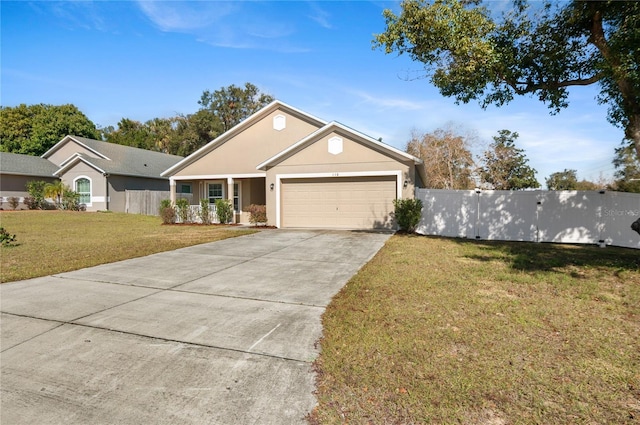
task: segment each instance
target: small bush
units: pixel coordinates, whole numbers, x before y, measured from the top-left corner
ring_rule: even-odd
[[[233,217],[233,208],[230,201],[227,199],[216,199],[215,206],[216,204],[216,214],[220,223],[223,224],[227,224],[231,222]]]
[[[418,199],[396,199],[394,202],[394,216],[398,225],[400,230],[412,233],[414,232],[421,218],[423,203]]]
[[[3,246],[11,246],[16,240],[16,234],[12,235],[7,232],[4,227],[0,227],[0,244]]]
[[[267,216],[266,205],[251,204],[247,209],[250,215],[249,220],[251,224],[256,225],[261,224],[266,225],[268,220],[267,221]]]
[[[26,187],[27,191],[30,196],[25,198],[24,202],[30,210],[43,209],[43,205],[46,203],[44,194],[45,190],[46,182],[44,181],[34,181],[36,180],[27,182]]]
[[[182,223],[187,223],[191,221],[189,215],[189,201],[184,198],[180,198],[176,200],[176,212],[178,217]]]
[[[160,209],[160,213],[162,220],[163,224],[174,224],[176,220],[176,213],[175,209],[171,206],[167,207],[164,207]]]
[[[8,203],[12,210],[16,210],[19,205],[20,201],[18,197],[13,196],[8,198]]]
[[[162,219],[163,224],[171,224],[175,223],[176,219],[176,214],[175,210],[172,205],[171,199],[164,199],[160,201],[159,213]]]
[[[33,210],[40,209],[39,203],[37,201],[34,197],[30,196],[26,196],[25,198],[24,196],[23,202],[27,207],[29,210]]]
[[[202,224],[211,224],[210,213],[211,211],[209,199],[205,198],[201,199],[200,200],[200,206],[199,217]]]
[[[65,187],[60,205],[61,209],[65,210],[74,211],[82,211],[86,210],[86,206],[82,207],[84,204],[79,204],[80,194],[72,190],[67,187]]]

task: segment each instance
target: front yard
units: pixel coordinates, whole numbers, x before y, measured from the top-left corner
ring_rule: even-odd
[[[395,234],[382,249],[335,297],[323,315],[324,337],[320,343],[322,351],[315,364],[319,405],[310,416],[311,423],[328,424],[521,424],[640,424],[640,256],[638,250],[564,245],[476,241]],[[16,245],[0,248],[2,282],[47,275],[216,240],[253,232],[221,226],[162,226],[158,217],[108,213],[86,213],[51,211],[0,212],[0,225],[18,237]]]
[[[640,424],[640,251],[628,249],[527,243],[489,242],[397,235],[352,279],[334,299],[323,316],[324,338],[321,342],[322,353],[316,363],[319,407],[314,411],[311,422],[322,424],[488,424]]]
[[[5,228],[10,234],[15,234],[17,239],[14,245],[0,248],[0,282],[6,282],[48,275],[151,254],[242,235],[254,231],[236,229],[226,226],[162,226],[160,217],[115,213],[98,213],[59,211],[18,211],[14,212],[0,212],[0,226]]]

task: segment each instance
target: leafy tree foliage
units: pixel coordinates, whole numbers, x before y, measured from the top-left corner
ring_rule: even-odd
[[[624,146],[616,149],[616,153],[613,161],[616,171],[614,175],[616,179],[613,186],[614,189],[619,191],[640,193],[640,161],[634,154],[634,152],[631,146]]]
[[[43,104],[30,105],[22,104],[15,107],[0,107],[0,151],[40,156],[67,135],[74,135],[91,138],[98,138],[99,134],[94,123],[73,105],[69,104],[59,106]]]
[[[259,89],[254,85],[247,82],[243,88],[233,85],[211,92],[207,90],[204,91],[199,102],[202,108],[209,111],[220,120],[223,132],[230,129],[263,107],[274,101],[274,99],[271,95],[260,93]]]
[[[386,31],[375,36],[374,46],[383,47],[386,53],[406,53],[414,60],[424,64],[426,73],[443,95],[455,97],[458,102],[479,101],[483,107],[493,104],[500,106],[510,101],[517,95],[535,95],[555,112],[568,105],[568,87],[598,83],[600,87],[599,101],[609,106],[609,121],[625,129],[625,136],[635,148],[636,157],[640,158],[640,42],[640,1],[570,1],[566,2],[513,0],[513,7],[499,17],[482,4],[481,0],[404,0],[399,17],[385,9]]]
[[[515,141],[519,136],[517,132],[512,132],[508,130],[500,130],[497,136],[493,137],[494,141],[484,153],[481,159],[480,177],[483,183],[497,190],[517,190],[529,188],[536,188],[541,186],[535,177],[536,170],[527,165],[528,160],[525,155],[523,150],[516,148]]]
[[[246,82],[244,89],[232,85],[212,92],[205,90],[199,102],[201,108],[193,114],[179,115],[169,118],[155,118],[144,123],[125,118],[120,121],[117,129],[109,127],[103,129],[103,138],[109,142],[172,154],[186,156],[192,153],[260,109],[273,101],[273,97],[259,92],[258,87]]]
[[[577,175],[577,170],[569,169],[565,169],[564,171],[552,173],[549,177],[545,179],[548,190],[580,190],[584,191],[589,190],[601,190],[605,185],[589,181],[585,179],[578,180]]]
[[[548,190],[577,190],[578,184],[577,171],[572,169],[566,169],[561,172],[554,172],[546,179],[546,183]]]
[[[413,133],[411,140],[407,143],[406,152],[423,160],[426,171],[427,180],[424,185],[428,188],[441,189],[472,189],[475,185],[472,177],[474,164],[473,156],[470,150],[471,136],[465,136],[457,133],[451,124],[443,129],[437,129],[433,132],[424,134]]]

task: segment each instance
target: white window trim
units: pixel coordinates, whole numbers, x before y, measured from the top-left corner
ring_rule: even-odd
[[[87,179],[89,182],[90,188],[89,195],[89,199],[90,199],[89,203],[85,203],[86,206],[89,207],[93,206],[94,197],[93,196],[93,183],[92,179],[88,176],[84,175],[81,175],[74,178],[73,183],[73,190],[77,192],[76,188],[77,190],[76,182],[81,179]]]
[[[207,200],[208,198],[211,205],[211,198],[209,195],[209,186],[212,184],[220,184],[221,186],[221,192],[222,190],[221,198],[215,198],[218,199],[225,199],[227,190],[226,187],[226,181],[218,180],[214,180],[210,181],[206,181],[205,188],[206,196]]]
[[[242,210],[242,186],[241,181],[239,181],[235,180],[233,184],[234,186],[234,191],[235,193],[235,185],[239,186],[238,187],[238,210],[236,211],[234,207],[234,213],[236,214],[240,214]],[[235,199],[235,195],[234,193],[233,199],[234,201]]]
[[[396,176],[396,199],[402,199],[403,183],[403,172],[400,170],[395,170],[393,171],[376,171],[354,172],[339,172],[317,173],[276,174],[275,179],[276,203],[276,227],[280,229],[281,217],[281,179],[301,179],[328,178],[351,177],[373,177]]]

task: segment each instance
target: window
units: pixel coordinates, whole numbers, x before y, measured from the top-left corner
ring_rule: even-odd
[[[80,195],[78,203],[87,205],[91,204],[91,183],[89,179],[83,177],[75,180],[75,191]]]
[[[234,183],[233,205],[234,211],[238,212],[241,210],[239,209],[240,203],[240,184],[238,183]]]
[[[223,197],[223,193],[222,184],[220,183],[210,183],[208,186],[208,193],[209,201],[212,205],[213,204],[215,203],[216,199],[222,199]]]
[[[192,192],[192,185],[189,183],[182,183],[180,189],[180,193],[189,194],[193,193]]]

